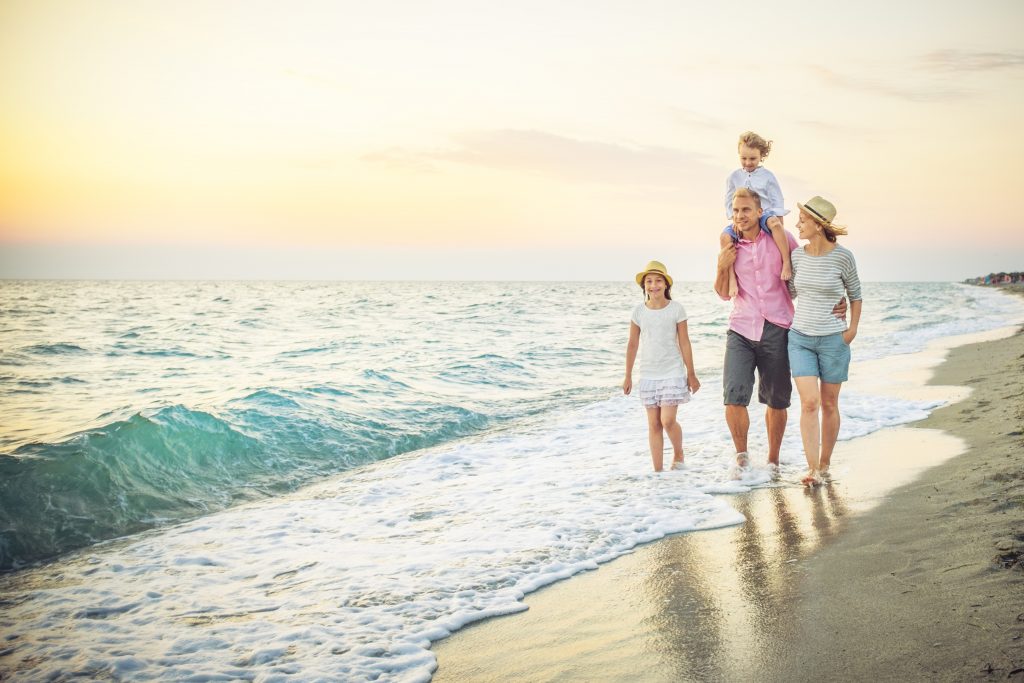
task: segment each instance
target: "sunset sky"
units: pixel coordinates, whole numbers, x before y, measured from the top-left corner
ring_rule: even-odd
[[[0,277],[415,279],[627,279],[652,257],[664,261],[680,280],[711,280],[723,214],[724,181],[737,164],[737,134],[751,128],[776,142],[766,164],[778,176],[790,207],[818,193],[834,201],[865,280],[957,280],[995,270],[1024,270],[1024,211],[1019,168],[1024,167],[1024,1],[907,1],[728,3],[661,1],[248,1],[3,0],[0,4]]]

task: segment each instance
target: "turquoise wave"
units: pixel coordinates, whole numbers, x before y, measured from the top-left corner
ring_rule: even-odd
[[[311,410],[307,399],[329,391],[322,387],[303,392],[261,390],[228,405],[223,416],[175,405],[148,415],[137,414],[97,429],[81,432],[59,443],[33,443],[0,458],[0,570],[11,570],[104,540],[213,512],[238,503],[290,491],[323,476],[479,431],[489,425],[491,417],[454,405],[425,404],[400,411],[400,420],[387,417]]]

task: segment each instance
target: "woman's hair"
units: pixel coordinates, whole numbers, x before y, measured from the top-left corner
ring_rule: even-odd
[[[671,289],[672,285],[668,284],[668,281],[659,273],[652,273],[657,275],[662,278],[666,285],[665,293],[665,297],[667,300],[671,300]],[[648,297],[643,281],[646,277],[646,273],[645,276],[639,284],[640,288],[644,292],[645,300],[646,301]]]
[[[768,156],[773,142],[765,139],[752,131],[746,131],[740,135],[737,146],[737,150],[741,146],[745,145],[751,148],[756,149],[761,153],[762,160]]]
[[[829,242],[833,243],[837,242],[837,232],[832,229],[831,226],[820,223],[822,227],[822,231],[823,235]]]

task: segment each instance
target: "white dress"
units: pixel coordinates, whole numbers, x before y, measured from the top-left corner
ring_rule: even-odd
[[[640,329],[639,359],[637,370],[636,392],[644,406],[667,406],[684,404],[691,399],[687,383],[687,373],[678,345],[677,324],[688,319],[683,305],[671,300],[663,309],[650,309],[642,302],[633,309],[631,319]]]

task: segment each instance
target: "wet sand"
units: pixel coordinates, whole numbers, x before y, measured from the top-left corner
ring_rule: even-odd
[[[837,479],[831,487],[808,490],[795,485],[757,490],[730,498],[749,521],[736,527],[674,536],[647,545],[604,566],[525,597],[530,611],[473,625],[434,645],[439,665],[434,681],[689,681],[757,679],[773,681],[846,680],[1024,680],[1024,492],[1024,332],[1006,330],[1013,336],[958,347],[936,346],[914,357],[857,364],[850,383],[876,383],[908,398],[932,398],[953,402],[916,425],[889,429],[838,444],[832,465]]]

